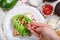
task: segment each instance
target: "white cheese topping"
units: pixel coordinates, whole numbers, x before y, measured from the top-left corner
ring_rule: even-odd
[[[25,13],[24,15],[29,17],[31,20],[33,16],[34,15],[30,12]]]

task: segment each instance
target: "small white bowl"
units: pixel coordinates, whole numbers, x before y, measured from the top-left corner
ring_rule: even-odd
[[[40,8],[41,13],[46,17],[48,17],[52,15],[53,15],[54,9],[53,5],[51,3],[45,2],[47,3],[42,4]],[[51,14],[49,15],[45,15],[42,11],[44,5],[45,5],[48,4],[52,6],[53,8],[53,10]]]
[[[43,3],[43,0],[29,0],[29,4],[33,6],[37,7]]]
[[[47,24],[51,25],[53,28],[54,30],[55,28],[55,30],[59,28],[58,22],[59,18],[60,17],[53,15],[55,16],[50,16],[47,21]]]

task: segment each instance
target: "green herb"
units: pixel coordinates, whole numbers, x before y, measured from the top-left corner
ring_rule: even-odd
[[[14,6],[18,0],[2,0],[1,8],[2,7],[4,9],[8,10],[14,7]]]

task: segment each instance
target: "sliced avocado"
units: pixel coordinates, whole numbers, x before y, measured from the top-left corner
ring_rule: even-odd
[[[21,36],[26,36],[30,35],[30,31],[27,29],[27,25],[22,24],[26,21],[29,23],[33,20],[29,19],[27,16],[21,15],[19,14],[15,16],[12,18],[13,27],[20,33]],[[20,21],[20,18],[23,16],[24,16],[22,19],[22,21]],[[22,23],[21,24],[21,22],[22,22]],[[15,26],[16,27],[14,27],[14,26]]]

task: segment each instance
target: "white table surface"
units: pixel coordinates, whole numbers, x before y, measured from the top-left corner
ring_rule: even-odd
[[[3,32],[2,27],[3,17],[4,19],[5,14],[1,8],[0,9],[0,40],[6,40],[6,39]]]

